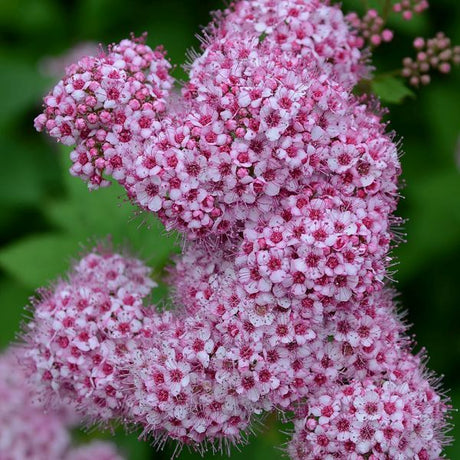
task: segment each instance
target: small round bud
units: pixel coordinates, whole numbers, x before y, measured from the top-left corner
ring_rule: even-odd
[[[403,12],[402,16],[404,20],[408,21],[412,19],[413,15],[412,11],[409,11],[407,10]]]
[[[420,50],[425,46],[425,42],[423,38],[419,37],[418,37],[414,40],[413,45],[416,49]]]
[[[393,38],[393,31],[392,31],[388,29],[384,29],[382,32],[382,37],[383,41],[388,42],[390,42]]]
[[[424,85],[428,85],[430,83],[431,79],[429,75],[425,74],[426,75],[421,75],[420,80],[421,84]]]
[[[446,74],[450,72],[451,68],[450,64],[446,62],[442,62],[439,66],[438,68],[440,72]]]

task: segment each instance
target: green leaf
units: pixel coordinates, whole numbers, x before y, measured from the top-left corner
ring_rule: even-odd
[[[78,253],[80,248],[78,240],[58,234],[46,234],[44,235],[34,236],[22,239],[4,248],[0,252],[0,266],[9,274],[29,288],[34,289],[45,285],[59,275],[64,274],[69,265],[69,261],[71,257],[75,257]]]
[[[60,177],[57,169],[58,165],[55,159],[55,154],[49,151],[49,146],[43,146],[39,143],[29,142],[23,139],[18,139],[11,135],[7,138],[2,139],[2,154],[7,162],[7,167],[0,168],[0,194],[3,205],[14,206],[18,208],[33,205],[39,206],[48,194],[56,194],[60,184]]]
[[[0,105],[0,124],[8,123],[14,118],[33,106],[39,102],[43,94],[48,83],[47,80],[39,76],[35,66],[24,60],[6,55],[0,55],[0,67],[2,70],[0,73],[0,88],[6,88],[7,90],[2,92],[2,102]]]
[[[66,172],[64,185],[67,192],[62,199],[44,204],[44,212],[51,224],[56,228],[56,232],[21,239],[0,250],[0,265],[7,273],[32,290],[44,285],[68,271],[70,260],[82,251],[82,244],[89,248],[97,241],[109,239],[116,249],[124,246],[143,259],[154,269],[154,273],[159,277],[163,268],[170,258],[171,253],[178,252],[177,235],[166,233],[160,223],[149,215],[135,217],[136,208],[128,202],[122,202],[123,190],[117,185],[89,193],[85,183],[77,178],[72,177]]]
[[[398,248],[396,255],[400,262],[397,279],[404,280],[413,275],[427,264],[446,254],[460,247],[460,207],[458,201],[460,194],[460,176],[457,170],[447,170],[424,177],[419,177],[417,183],[409,183],[406,191],[408,200],[411,204],[409,211],[407,227],[407,243]]]
[[[3,277],[0,281],[0,348],[6,347],[16,336],[16,332],[19,331],[19,326],[23,318],[24,313],[23,306],[27,304],[32,291],[16,281],[8,277]]]
[[[373,92],[385,103],[399,104],[402,103],[405,98],[410,97],[416,97],[412,90],[407,87],[402,80],[394,77],[382,77],[376,76],[374,80],[371,81],[371,87]]]
[[[87,241],[91,239],[105,239],[109,234],[115,246],[126,246],[145,260],[154,269],[161,270],[169,259],[170,254],[178,251],[178,236],[174,233],[167,233],[159,221],[151,215],[142,213],[125,198],[125,192],[117,183],[109,187],[90,192],[84,182],[65,171],[64,183],[67,193],[62,199],[51,202],[45,205],[44,210],[46,215],[52,224],[69,237],[77,241]],[[64,155],[68,156],[67,148]],[[69,164],[68,160],[64,163]]]

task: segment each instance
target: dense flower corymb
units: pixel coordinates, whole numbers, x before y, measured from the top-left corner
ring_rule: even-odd
[[[352,380],[349,384],[335,390],[331,389],[324,394],[310,400],[306,417],[296,422],[296,432],[288,448],[292,459],[318,458],[361,459],[371,451],[373,459],[438,459],[441,455],[441,445],[435,440],[437,433],[442,427],[440,398],[420,371],[419,357],[405,356],[401,362],[389,373],[385,380],[377,381],[364,380],[360,381]]]
[[[168,73],[171,67],[160,48],[153,50],[144,44],[142,39],[124,41],[110,48],[110,52],[96,57],[84,57],[79,62],[66,68],[67,78],[60,82],[46,98],[47,110],[34,121],[37,129],[46,129],[50,135],[66,145],[78,144],[78,148],[72,153],[73,163],[72,173],[84,177],[92,188],[109,184],[102,177],[102,171],[106,168],[116,168],[120,160],[118,156],[112,157],[107,165],[104,159],[104,151],[121,143],[126,143],[134,134],[147,139],[158,125],[158,115],[164,111],[172,80]]]
[[[395,310],[392,290],[385,284],[397,197],[397,182],[400,171],[397,149],[373,103],[353,95],[352,89],[367,70],[361,54],[362,40],[351,31],[339,8],[317,0],[242,0],[234,3],[209,25],[201,54],[189,66],[190,79],[180,95],[171,95],[170,66],[161,51],[153,51],[140,40],[122,41],[101,57],[81,59],[45,99],[45,112],[36,119],[36,127],[72,146],[72,173],[88,181],[91,188],[107,184],[109,176],[125,187],[128,197],[145,211],[157,213],[167,228],[182,232],[186,241],[183,254],[177,257],[169,275],[176,311],[161,311],[143,304],[153,283],[143,263],[114,253],[95,251],[84,257],[67,278],[35,305],[35,316],[27,333],[29,365],[46,402],[71,401],[79,412],[105,423],[114,418],[139,424],[161,444],[168,437],[202,450],[209,442],[220,447],[243,440],[254,415],[274,409],[295,412],[295,432],[287,450],[293,459],[355,458],[360,459],[437,459],[441,453],[447,404],[438,396],[419,359],[410,354],[411,343]]]
[[[27,326],[28,340],[31,346],[26,355],[33,370],[33,382],[44,391],[42,397],[45,403],[52,406],[65,404],[75,405],[86,418],[108,420],[119,416],[124,399],[121,382],[122,372],[119,365],[121,357],[132,345],[132,341],[139,335],[148,334],[145,322],[142,300],[156,284],[148,278],[150,270],[136,260],[108,253],[89,255],[76,265],[68,283],[61,281],[55,287],[53,292],[45,295],[34,307],[34,319]]]

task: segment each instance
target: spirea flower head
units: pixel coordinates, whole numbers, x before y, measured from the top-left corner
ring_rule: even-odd
[[[292,459],[323,459],[327,458],[350,459],[413,459],[420,460],[441,458],[442,450],[442,437],[440,433],[444,428],[444,418],[446,407],[421,371],[419,360],[413,356],[401,356],[402,359],[387,377],[379,381],[365,380],[359,381],[353,380],[348,384],[341,387],[330,387],[315,398],[310,398],[306,416],[295,423],[296,431],[290,444],[288,450]]]
[[[262,1],[258,2],[238,2],[234,10],[229,10],[209,29],[211,35],[202,55],[190,65],[190,80],[183,90],[183,103],[179,109],[167,111],[162,120],[147,130],[137,128],[140,110],[130,115],[132,110],[126,100],[105,101],[105,90],[101,102],[95,106],[101,118],[105,113],[101,104],[109,103],[111,111],[117,112],[122,107],[128,111],[114,127],[119,136],[110,145],[106,142],[102,151],[93,151],[94,162],[89,160],[86,136],[68,136],[55,128],[53,120],[46,122],[47,112],[54,114],[55,97],[51,94],[44,100],[48,110],[35,121],[39,129],[45,128],[64,143],[75,144],[72,171],[87,180],[94,175],[94,165],[104,165],[105,170],[124,185],[130,197],[145,210],[158,212],[168,228],[175,227],[195,237],[210,232],[225,233],[238,221],[245,220],[247,207],[255,208],[256,212],[272,207],[282,192],[281,185],[286,183],[288,192],[302,187],[312,174],[324,165],[328,169],[326,154],[337,136],[351,136],[359,124],[354,115],[356,102],[348,92],[364,71],[354,35],[350,33],[339,9],[310,1],[277,3]],[[350,162],[355,164],[363,152],[350,152]],[[69,76],[56,87],[55,92],[68,87]],[[99,134],[95,126],[88,134],[90,141]],[[305,144],[311,139],[311,149],[305,149]],[[108,78],[110,86],[119,80]],[[282,24],[281,28],[274,29],[273,24]],[[371,130],[381,130],[377,123]],[[353,140],[358,148],[360,138]]]
[[[91,254],[84,258],[76,265],[68,280],[59,281],[51,292],[44,293],[34,306],[34,318],[27,326],[27,340],[30,346],[26,354],[27,362],[35,384],[42,389],[41,396],[44,404],[51,406],[72,404],[80,414],[91,420],[95,418],[106,421],[119,415],[123,401],[121,385],[124,352],[131,347],[132,340],[139,335],[147,334],[142,301],[155,284],[149,278],[150,271],[138,261],[107,252],[100,254]]]
[[[63,142],[74,145],[72,172],[94,186],[107,184],[107,177],[117,180],[140,209],[157,214],[168,229],[176,229],[185,236],[184,252],[168,271],[175,310],[160,311],[143,303],[153,285],[147,268],[139,261],[97,249],[85,256],[68,277],[37,302],[27,336],[29,366],[45,402],[64,401],[96,421],[107,423],[113,418],[140,425],[160,445],[170,437],[202,451],[208,443],[217,448],[244,441],[255,416],[270,410],[295,411],[296,431],[289,449],[292,458],[333,458],[346,452],[349,458],[437,458],[443,445],[442,428],[448,405],[435,394],[416,357],[410,357],[411,343],[396,312],[393,291],[385,284],[397,202],[397,183],[400,170],[397,148],[374,101],[353,95],[354,86],[367,71],[360,50],[364,43],[350,28],[339,9],[319,0],[240,0],[218,15],[206,30],[201,53],[188,65],[190,78],[179,95],[170,96],[171,81],[164,55],[136,41],[122,41],[101,58],[83,58],[45,99],[45,112],[36,119],[36,125]],[[91,102],[82,123],[74,110],[63,116],[66,105],[74,106],[80,97]],[[340,416],[349,424],[338,432],[335,422]],[[385,409],[388,400],[397,410],[393,418]],[[74,77],[90,84],[73,87]],[[390,438],[381,434],[395,422]]]
[[[85,57],[66,68],[66,76],[45,99],[46,111],[35,120],[35,125],[38,130],[46,129],[50,135],[66,145],[77,145],[77,149],[72,153],[73,163],[72,173],[86,179],[92,189],[109,183],[101,177],[106,166],[113,167],[118,163],[118,158],[112,158],[109,166],[104,158],[104,152],[114,146],[128,142],[132,136],[149,137],[158,124],[158,117],[165,109],[165,100],[171,88],[172,80],[168,73],[171,66],[165,58],[161,48],[153,50],[144,44],[144,39],[125,40],[96,57]]]

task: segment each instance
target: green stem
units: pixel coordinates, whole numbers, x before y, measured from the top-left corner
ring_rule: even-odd
[[[388,19],[388,17],[391,11],[391,5],[392,1],[390,0],[385,0],[384,6],[383,7],[382,18],[384,21],[384,25],[385,25]]]

